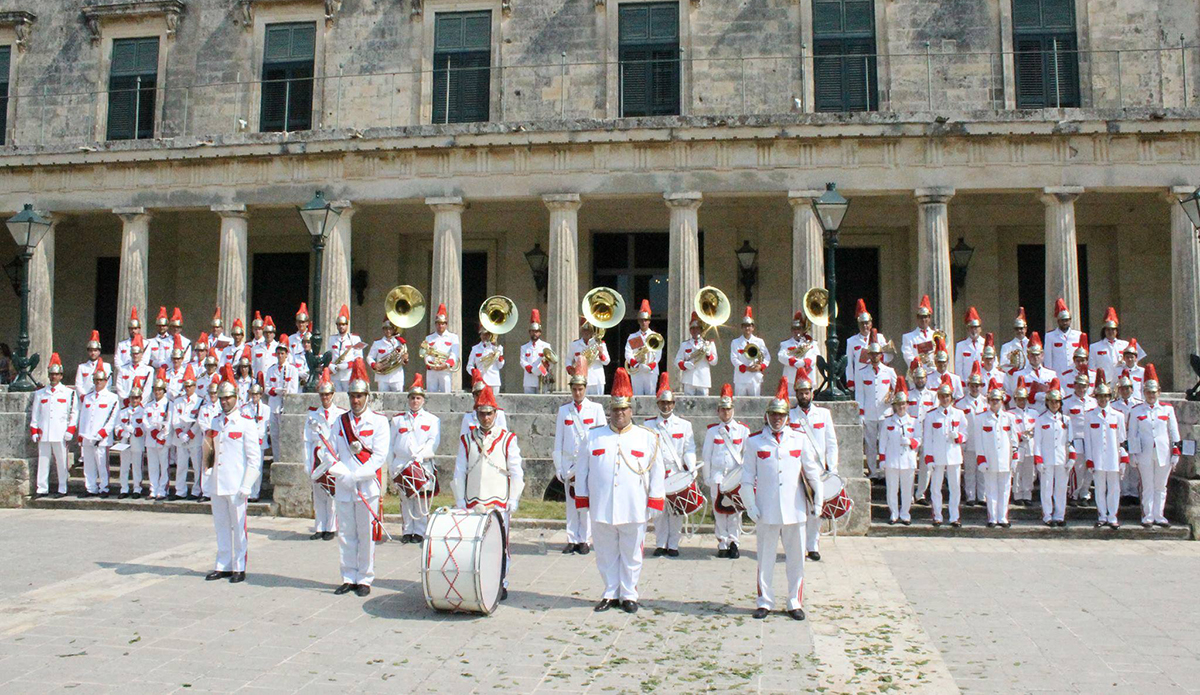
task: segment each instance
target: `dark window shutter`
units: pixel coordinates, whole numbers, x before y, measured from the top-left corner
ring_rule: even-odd
[[[1026,38],[1017,37],[1015,41],[1016,61],[1016,84],[1018,108],[1045,108],[1046,83],[1043,72],[1045,60],[1042,50],[1042,40],[1036,37]]]
[[[1041,5],[1040,0],[1013,0],[1012,6],[1013,12],[1013,25],[1015,30],[1026,29],[1036,29],[1041,28],[1042,24],[1041,15]]]
[[[265,30],[260,111],[260,130],[264,132],[298,131],[312,128],[313,86],[316,24],[311,22],[268,25]]]
[[[678,15],[679,11],[677,4],[650,5],[650,41],[668,41],[677,40],[679,35]]]
[[[491,11],[455,13],[438,13],[435,20],[433,92],[434,100],[432,114],[434,123],[479,122],[490,120]]]
[[[109,89],[109,107],[106,136],[109,140],[151,138],[154,134],[154,126],[158,57],[158,37],[116,39],[112,46]]]
[[[674,2],[663,3],[625,4],[620,6],[619,25],[621,100],[623,116],[677,115],[680,111],[681,64],[679,50],[679,4]]]
[[[878,108],[876,56],[873,0],[814,0],[813,5],[815,107],[817,111],[864,111]]]
[[[7,122],[7,114],[10,78],[11,62],[11,47],[0,47],[0,145],[6,144]]]
[[[649,93],[650,85],[650,60],[651,52],[646,50],[627,48],[621,50],[620,58],[621,68],[622,110],[624,116],[643,116],[650,115]]]
[[[813,5],[813,34],[817,37],[840,34],[842,30],[842,3],[836,0],[832,1],[814,0]]]
[[[1075,27],[1074,0],[1042,0],[1042,27],[1049,29],[1068,29],[1073,31]]]
[[[673,115],[679,113],[680,77],[680,64],[678,51],[674,49],[657,50],[652,54],[651,73],[652,86],[651,101],[651,115]]]
[[[873,40],[846,40],[844,52],[844,92],[843,109],[849,111],[865,111],[878,106],[875,94],[875,48]]]
[[[619,43],[624,44],[640,44],[648,41],[650,34],[650,13],[647,5],[621,5],[619,19]]]
[[[865,34],[869,33],[873,35],[874,31],[873,2],[869,0],[847,0],[844,4],[845,11],[844,20],[844,30],[846,34]]]

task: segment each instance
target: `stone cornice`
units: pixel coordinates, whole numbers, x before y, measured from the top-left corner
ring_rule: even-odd
[[[33,26],[37,20],[37,16],[31,12],[23,10],[0,11],[0,28],[12,28],[16,36],[16,44],[18,51],[24,52],[28,47],[29,40]]]
[[[185,11],[185,3],[181,0],[128,0],[121,2],[108,2],[86,5],[80,10],[89,32],[93,44],[98,43],[101,37],[100,22],[113,19],[153,17],[161,17],[166,23],[168,37],[174,37],[180,15]]]
[[[235,0],[235,8],[237,12],[236,21],[248,29],[253,26],[254,7],[261,5],[276,3],[296,3],[309,2],[313,4],[323,1],[324,9],[324,16],[327,26],[333,26],[344,0]]]

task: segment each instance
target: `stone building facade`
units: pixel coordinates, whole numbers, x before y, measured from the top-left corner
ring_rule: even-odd
[[[953,334],[970,304],[1002,343],[1019,303],[1042,317],[1058,295],[1069,299],[1081,327],[1098,329],[1106,305],[1119,307],[1123,333],[1137,337],[1164,378],[1179,390],[1192,384],[1186,356],[1200,350],[1198,238],[1175,201],[1200,184],[1200,11],[1191,0],[743,0],[681,0],[669,3],[572,0],[6,0],[0,6],[4,143],[0,151],[0,211],[32,203],[56,222],[31,267],[33,350],[75,362],[92,327],[121,338],[130,305],[151,317],[160,305],[181,307],[189,336],[205,330],[215,305],[231,319],[268,308],[287,332],[297,299],[308,299],[310,241],[295,209],[319,190],[348,207],[325,252],[322,321],[327,336],[338,306],[349,303],[356,333],[376,337],[385,293],[399,282],[418,286],[434,306],[444,301],[460,334],[482,296],[504,293],[527,312],[540,307],[550,342],[562,353],[575,335],[579,298],[601,280],[617,285],[632,306],[648,293],[672,355],[699,285],[721,286],[739,309],[746,299],[734,251],[745,241],[760,252],[750,299],[768,344],[780,341],[805,289],[822,284],[821,230],[808,204],[829,181],[853,201],[841,231],[840,295],[869,297],[881,331],[897,340],[910,327],[917,298],[932,295],[936,323]],[[960,237],[975,250],[962,287],[953,293],[948,252]],[[14,294],[0,292],[0,335],[15,337],[18,311]],[[544,294],[525,258],[536,245],[550,256]],[[511,356],[527,338],[519,329],[503,339]],[[505,378],[515,389],[519,368],[511,358]],[[713,378],[731,378],[725,353]],[[8,237],[0,241],[0,259],[15,255]]]

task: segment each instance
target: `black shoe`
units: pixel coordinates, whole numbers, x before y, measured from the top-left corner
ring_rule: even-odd
[[[809,551],[806,556],[808,560],[812,561],[817,562],[821,561],[821,554],[817,551]]]
[[[106,489],[105,491],[101,491],[98,496],[102,499],[107,499],[109,495],[109,493]]]
[[[758,607],[760,608],[756,608],[752,615],[753,619],[764,619],[769,613],[769,609],[762,607]]]
[[[888,524],[889,525],[894,525],[896,524],[898,520],[896,519],[889,519]]]
[[[786,612],[793,620],[799,621],[803,621],[805,618],[805,612],[801,609],[792,609]]]
[[[668,549],[666,552],[667,556],[672,557],[677,557],[681,554],[678,549]]]
[[[1056,525],[1060,528],[1066,528],[1068,525],[1066,521],[1064,520],[1059,520]]]
[[[932,522],[932,526],[936,528],[941,526],[943,522],[941,521],[935,520],[933,521]]]
[[[167,501],[176,501],[180,499],[175,493],[170,493],[166,498]]]
[[[314,533],[310,536],[310,540],[318,540],[322,539],[324,534],[319,531]]]
[[[1007,522],[1000,522],[999,521],[998,526],[1005,529],[1009,529],[1011,527],[1011,523],[1006,521]]]
[[[1106,522],[1101,521],[1097,521],[1094,526],[1095,529],[1103,528],[1108,525],[1107,524]]]
[[[51,499],[61,499],[65,497],[65,493],[59,492],[57,492],[50,495]]]
[[[652,555],[655,557],[659,557],[663,556],[667,554],[667,548],[656,548]]]
[[[1077,500],[1073,498],[1068,498],[1066,502],[1068,507],[1076,507],[1080,505]]]
[[[729,550],[726,548],[719,548],[716,557],[721,558],[729,558]]]
[[[234,572],[230,578],[230,583],[240,583],[245,581],[246,574],[243,570],[239,572]]]
[[[425,537],[419,534],[412,534],[412,542],[419,544],[424,543]],[[330,537],[334,537],[332,531]]]
[[[123,492],[118,494],[117,498],[120,499],[126,499],[130,496],[129,495],[128,493]]]
[[[911,526],[911,519],[903,519],[899,522],[903,525],[907,526]]]
[[[605,612],[611,609],[611,608],[619,606],[619,602],[615,599],[602,598],[594,607],[594,612]]]
[[[323,540],[328,541],[333,539],[336,537],[336,533],[331,531],[327,531],[322,533]]]
[[[626,599],[621,601],[621,607],[625,612],[629,614],[633,614],[637,613],[639,606],[636,601]]]
[[[1146,521],[1141,523],[1142,527],[1146,529],[1151,529],[1155,525],[1151,522]]]
[[[223,571],[215,570],[208,573],[205,577],[205,581],[211,581],[228,578],[232,576],[234,572],[228,571]]]
[[[580,543],[576,545],[576,553],[582,555],[588,555],[591,550],[587,543]]]
[[[572,554],[577,552],[577,544],[568,543],[562,550],[562,554]]]
[[[502,587],[500,591],[499,598],[500,601],[505,601],[508,597],[508,592],[507,588]]]
[[[729,546],[728,553],[728,559],[736,559],[740,558],[740,550],[736,542],[731,542]]]
[[[131,499],[139,499],[142,497],[142,493],[140,492],[135,491],[130,494]]]
[[[363,584],[355,585],[354,592],[358,597],[365,597],[369,595],[371,591],[371,586]]]
[[[1168,522],[1163,521],[1165,522],[1155,522],[1155,525],[1161,528],[1167,529],[1171,528],[1171,524]]]
[[[197,494],[193,493],[192,493],[181,499],[185,499],[188,501],[198,501],[199,498]]]
[[[1050,527],[1052,528],[1056,526],[1056,522],[1052,520],[1045,520],[1044,522],[1045,526]]]
[[[1111,522],[1107,525],[1114,531],[1119,529],[1121,525],[1117,522]]]
[[[996,527],[996,523],[991,521],[988,521],[986,525],[988,529],[992,529]]]
[[[950,526],[953,528],[957,529],[962,527],[961,521],[952,521],[954,522],[950,522]]]
[[[347,593],[355,589],[355,585],[350,583],[344,583],[332,592],[336,595],[342,595]]]

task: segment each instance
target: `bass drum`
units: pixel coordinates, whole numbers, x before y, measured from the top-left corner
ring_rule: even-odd
[[[443,508],[434,512],[429,518],[427,534],[422,546],[421,567],[422,588],[428,607],[440,611],[480,613],[488,616],[497,608],[505,570],[503,520],[496,510],[483,513]]]

